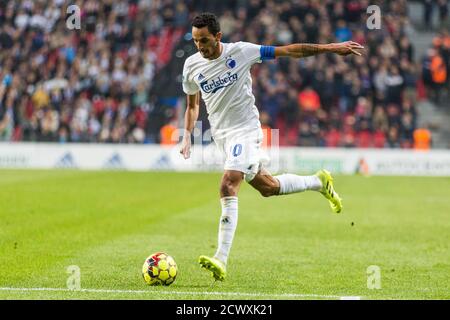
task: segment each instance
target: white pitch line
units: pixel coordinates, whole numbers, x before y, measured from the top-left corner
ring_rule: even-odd
[[[66,292],[76,292],[99,293],[119,293],[142,294],[164,294],[171,295],[169,294],[180,295],[212,295],[237,296],[260,297],[268,297],[291,298],[329,298],[338,299],[342,296],[331,295],[309,294],[297,294],[293,293],[277,294],[251,293],[225,292],[212,292],[178,291],[161,291],[139,290],[122,290],[100,289],[87,289],[73,290],[65,288],[26,288],[4,287],[0,287],[0,291],[20,291],[24,292],[33,291],[43,291]]]

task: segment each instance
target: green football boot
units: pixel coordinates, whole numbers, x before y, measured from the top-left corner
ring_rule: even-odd
[[[342,200],[334,189],[333,186],[333,179],[329,171],[323,169],[318,171],[315,175],[321,180],[322,184],[322,189],[318,191],[324,195],[324,197],[328,199],[330,204],[331,209],[336,213],[340,213],[341,212],[343,207],[342,204]]]
[[[217,280],[222,281],[225,279],[226,275],[226,267],[224,263],[219,260],[218,259],[202,255],[203,256],[200,256],[198,261],[202,268],[203,268],[211,272],[213,277]]]

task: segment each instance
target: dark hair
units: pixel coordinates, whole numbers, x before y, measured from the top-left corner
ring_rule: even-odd
[[[219,22],[217,18],[214,14],[206,12],[198,15],[193,19],[192,24],[193,27],[200,28],[207,27],[209,32],[215,36],[219,31],[220,33],[220,26]]]

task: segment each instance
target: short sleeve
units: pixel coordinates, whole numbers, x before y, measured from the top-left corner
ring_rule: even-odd
[[[259,45],[247,42],[239,42],[239,45],[247,61],[251,64],[257,63],[261,63],[261,55],[260,48],[261,50],[261,45]]]
[[[259,45],[251,43],[245,42],[240,42],[241,50],[243,51],[244,55],[249,63],[253,64],[256,63],[260,63],[264,60],[276,59],[275,58],[275,47],[273,46],[269,46]]]
[[[192,76],[189,71],[190,70],[188,62],[188,60],[186,60],[184,65],[182,79],[182,85],[184,93],[188,95],[192,95],[196,94],[199,90],[198,86],[193,80]]]

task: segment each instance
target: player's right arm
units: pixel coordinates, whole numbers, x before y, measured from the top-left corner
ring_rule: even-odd
[[[195,125],[195,123],[198,117],[199,112],[199,108],[200,94],[198,91],[195,95],[187,95],[187,105],[185,115],[184,128],[184,133],[181,147],[180,152],[186,160],[190,157],[191,141],[191,135]]]
[[[181,146],[180,152],[186,160],[190,157],[191,141],[191,135],[198,117],[199,113],[200,95],[200,91],[198,86],[193,79],[193,73],[191,69],[191,56],[185,62],[183,68],[182,85],[184,93],[187,95],[187,105],[185,114],[184,129],[184,133]]]

